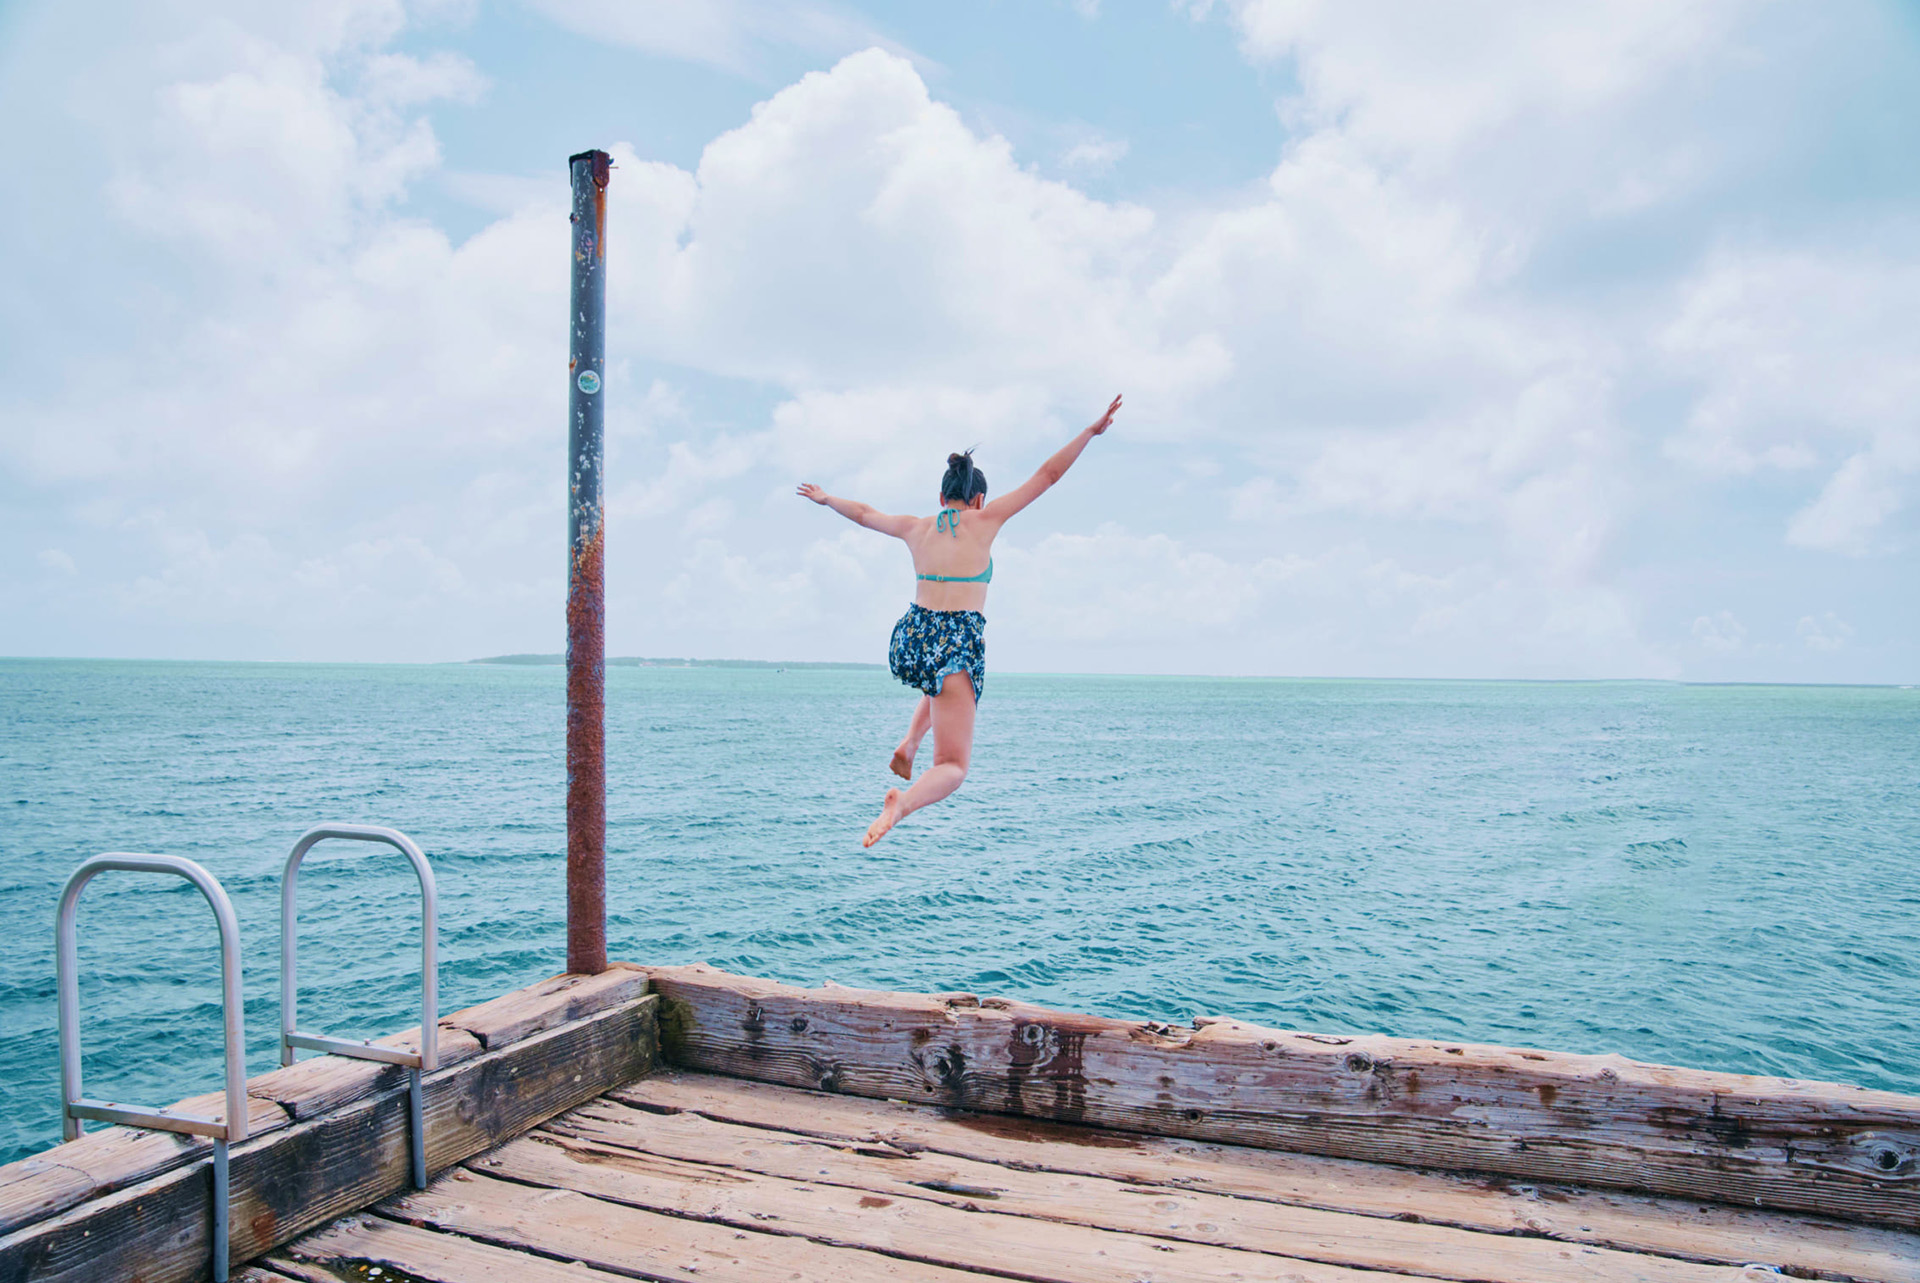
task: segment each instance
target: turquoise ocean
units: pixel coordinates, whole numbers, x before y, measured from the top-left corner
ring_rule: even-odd
[[[1920,1092],[1920,693],[1911,689],[1089,677],[992,674],[982,706],[973,772],[961,793],[861,850],[912,697],[880,670],[625,667],[609,669],[609,933],[614,956],[649,963],[698,961],[786,981],[1005,994],[1070,1009],[1173,1021],[1217,1013],[1285,1027],[1490,1041]],[[295,837],[321,820],[387,823],[416,837],[440,879],[443,1011],[487,998],[560,970],[564,960],[563,674],[557,667],[270,665],[0,660],[0,1162],[58,1140],[53,919],[60,884],[81,859],[107,850],[166,852],[203,862],[229,889],[243,930],[250,1073],[275,1064],[279,870]],[[149,1105],[219,1086],[218,958],[210,913],[186,885],[110,873],[80,903],[87,1094]],[[413,879],[399,857],[320,850],[302,870],[302,1023],[360,1037],[415,1023],[419,929]]]

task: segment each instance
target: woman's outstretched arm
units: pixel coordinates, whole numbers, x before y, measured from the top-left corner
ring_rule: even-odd
[[[996,521],[1003,522],[1023,509],[1063,477],[1090,441],[1105,432],[1122,405],[1122,397],[1116,396],[1101,418],[1078,434],[1052,456],[1023,484],[985,506],[984,514]]]
[[[813,483],[805,483],[796,488],[799,495],[829,508],[859,525],[896,537],[905,538],[918,518],[912,516],[885,514],[863,502],[832,496]]]

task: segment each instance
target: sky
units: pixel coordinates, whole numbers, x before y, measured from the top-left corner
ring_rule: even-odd
[[[904,549],[793,496],[803,480],[893,511],[931,512],[947,452],[971,446],[995,491],[1011,487],[1123,392],[1122,417],[997,545],[988,663],[1002,671],[1915,683],[1920,662],[1920,6],[1884,0],[1463,1],[1438,6],[1308,0],[844,4],[813,0],[6,0],[0,28],[0,655],[438,662],[564,646],[568,154],[609,149],[607,454],[609,654],[877,662],[912,586]]]

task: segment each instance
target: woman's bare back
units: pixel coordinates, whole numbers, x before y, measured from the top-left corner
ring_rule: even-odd
[[[989,582],[954,582],[980,576],[990,568],[992,544],[1003,523],[987,515],[979,506],[946,506],[940,513],[919,519],[904,540],[912,556],[916,578],[915,601],[925,609],[942,611],[983,610]],[[919,578],[925,574],[947,577],[939,580]]]

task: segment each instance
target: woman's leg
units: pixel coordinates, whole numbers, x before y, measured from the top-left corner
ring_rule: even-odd
[[[938,696],[929,700],[936,761],[909,790],[888,789],[880,816],[872,823],[862,844],[870,848],[906,815],[946,798],[961,785],[969,768],[976,709],[971,678],[964,671],[948,675]]]
[[[906,735],[893,753],[890,769],[901,778],[910,780],[912,764],[920,745],[931,725],[932,713],[930,697],[922,695],[916,704]]]

